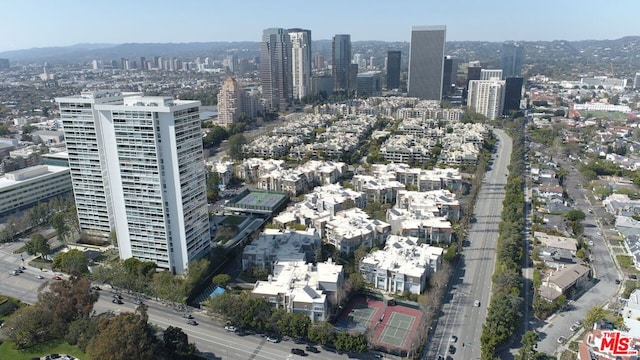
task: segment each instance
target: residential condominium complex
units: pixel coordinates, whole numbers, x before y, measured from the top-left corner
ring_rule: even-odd
[[[409,63],[408,96],[415,97],[426,100],[441,100],[442,96],[442,87],[444,64],[444,54],[446,34],[446,26],[414,26],[412,29],[410,46]]]
[[[93,99],[93,117],[84,119],[93,125],[95,141],[84,145],[94,149],[99,161],[93,163],[82,157],[84,153],[73,147],[68,148],[70,163],[72,158],[80,163],[90,162],[94,172],[102,174],[104,181],[86,184],[82,176],[72,178],[75,194],[79,190],[104,194],[105,202],[109,204],[106,224],[112,224],[117,236],[120,256],[123,260],[132,257],[145,261],[153,261],[161,268],[169,269],[174,273],[183,274],[188,268],[188,263],[206,253],[210,247],[205,182],[205,176],[199,115],[200,102],[176,100],[167,97],[123,96],[113,89],[108,92],[119,101],[95,103],[105,93],[92,93],[80,95]],[[77,97],[55,99],[62,107]],[[85,207],[78,206],[78,217],[85,217]],[[72,113],[67,113],[68,121],[72,122]],[[89,196],[82,196],[85,201],[89,201]],[[65,125],[65,134],[70,130]]]

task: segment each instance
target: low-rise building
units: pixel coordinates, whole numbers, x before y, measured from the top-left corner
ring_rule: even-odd
[[[72,190],[70,171],[68,167],[63,167],[39,165],[7,173],[0,178],[0,216],[7,214],[12,213],[53,197],[67,193]]]
[[[542,245],[552,251],[556,249],[561,250],[565,250],[569,252],[574,256],[575,256],[578,246],[577,240],[573,238],[558,236],[549,235],[545,233],[541,232],[534,232],[534,238],[538,240]]]
[[[589,279],[590,273],[590,268],[580,264],[572,264],[570,265],[564,266],[550,274],[547,278],[542,281],[539,290],[541,296],[548,301],[553,301],[561,295],[566,294],[567,291],[572,288],[580,288],[584,286]]]
[[[365,212],[358,208],[350,208],[352,209],[343,210],[328,218],[318,219],[315,227],[321,229],[321,236],[326,239],[327,243],[332,245],[341,252],[349,254],[359,247],[363,246],[368,249],[382,243],[391,232],[391,228],[388,223],[375,219],[370,219]]]
[[[439,270],[442,264],[443,248],[430,246],[425,244],[418,244],[418,238],[392,235],[387,237],[384,249],[370,253],[361,260],[359,270],[366,282],[370,283],[377,289],[391,293],[401,293],[405,291],[416,294],[421,294],[425,289],[427,278]]]
[[[246,270],[254,267],[268,269],[272,274],[274,269],[274,264],[278,261],[310,261],[316,247],[320,246],[320,237],[314,228],[303,231],[287,229],[288,230],[270,229],[265,229],[261,234],[243,249],[242,258],[242,269]]]
[[[326,262],[315,265],[306,263],[302,261],[279,261],[274,264],[274,271],[267,281],[257,281],[252,291],[252,296],[263,298],[278,308],[282,308],[289,312],[306,314],[313,321],[326,321],[329,313],[330,304],[336,304],[338,293],[342,287],[344,279],[343,266],[335,264],[330,259]]]

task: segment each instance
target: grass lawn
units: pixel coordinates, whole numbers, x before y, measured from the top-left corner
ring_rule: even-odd
[[[633,273],[638,273],[638,271],[635,267],[631,256],[623,255],[616,255],[617,260],[623,270]]]
[[[12,343],[6,342],[0,345],[0,359],[5,360],[30,360],[34,358],[42,357],[53,353],[64,354],[68,354],[82,360],[86,360],[90,359],[87,355],[80,351],[77,347],[64,343],[49,343],[25,350],[16,350],[12,348]]]

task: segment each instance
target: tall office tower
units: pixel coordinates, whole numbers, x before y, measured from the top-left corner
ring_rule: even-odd
[[[450,56],[446,56],[444,60],[443,75],[443,86],[442,90],[443,96],[448,96],[454,93],[457,80],[457,73],[459,60],[454,58]]]
[[[398,89],[400,86],[401,57],[401,51],[388,51],[387,56],[385,68],[386,68],[386,88],[389,90],[394,89]]]
[[[103,90],[99,91],[83,92],[77,96],[64,97],[55,99],[59,106],[61,119],[64,131],[70,170],[80,230],[94,236],[109,237],[113,225],[112,206],[110,196],[110,188],[107,183],[106,154],[102,151],[105,139],[101,136],[103,124],[99,122],[95,106],[99,104],[120,104],[124,101],[121,92],[117,90]]]
[[[443,75],[446,28],[445,26],[413,26],[411,35],[409,68],[408,91],[408,96],[428,100],[441,100],[442,96],[442,79]]]
[[[287,30],[280,28],[271,28],[263,30],[263,35],[262,42],[260,46],[260,77],[265,105],[266,109],[284,111],[287,107],[292,96],[291,75],[291,44]]]
[[[246,74],[252,72],[254,68],[253,63],[252,65],[249,61],[249,59],[243,58],[239,60],[239,73],[242,74]]]
[[[349,90],[350,71],[351,59],[351,46],[350,35],[346,34],[338,34],[334,36],[332,46],[332,74],[334,78],[334,91],[343,90]]]
[[[217,96],[218,105],[218,125],[225,127],[232,124],[238,120],[241,112],[241,103],[240,90],[235,79],[229,76],[224,82]]]
[[[311,30],[296,29],[289,29],[288,32],[291,43],[292,84],[293,97],[296,99],[302,99],[310,93],[311,65],[312,60],[311,45]]]
[[[349,65],[349,71],[348,88],[351,92],[352,91],[357,89],[357,78],[359,71],[358,64],[353,63]]]
[[[498,78],[494,78],[491,80],[473,80],[469,82],[469,88],[467,98],[467,102],[468,106],[477,112],[485,116],[490,120],[494,120],[502,115],[504,106],[505,88],[505,81]]]
[[[638,73],[636,73],[634,79],[634,87],[635,89],[639,89],[640,87],[640,72]]]
[[[325,59],[323,55],[321,54],[315,54],[314,59],[314,69],[317,70],[321,70],[325,68]]]
[[[103,142],[99,150],[106,165],[107,181],[112,200],[114,224],[121,258],[126,259],[133,257],[143,261],[154,261],[158,266],[179,274],[187,272],[189,262],[202,256],[210,247],[204,163],[198,101],[174,100],[168,97],[128,96],[122,104],[95,104]]]
[[[11,68],[10,67],[10,64],[9,59],[0,59],[0,70],[7,69]]]
[[[120,69],[125,70],[129,69],[128,68],[128,59],[123,57],[122,57],[120,61]]]
[[[480,80],[482,68],[479,63],[480,62],[469,62],[469,64],[467,70],[467,87],[468,85],[468,81],[473,80]]]
[[[503,79],[502,78],[503,73],[502,70],[490,69],[482,69],[480,72],[480,80],[490,80],[495,78],[499,79]]]
[[[98,70],[102,68],[102,62],[95,59],[93,60],[92,61],[92,69],[94,70]]]
[[[154,59],[154,67],[159,70],[163,69],[162,68],[163,62],[162,57],[158,56],[155,56]]]
[[[140,69],[144,71],[147,70],[146,65],[146,58],[144,57],[140,57]]]
[[[520,110],[520,105],[522,94],[523,78],[519,77],[509,77],[505,79],[505,87],[504,106],[503,115],[510,116],[512,111],[516,112]]]
[[[503,43],[502,56],[502,66],[503,74],[504,78],[515,77],[520,77],[521,75],[524,56],[524,49],[521,45],[509,42]]]
[[[374,69],[375,57],[371,56],[369,59],[368,65],[369,63],[369,69]]]

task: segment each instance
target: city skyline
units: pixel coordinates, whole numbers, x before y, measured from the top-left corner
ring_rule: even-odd
[[[197,0],[185,0],[180,6],[190,12],[189,22],[180,22],[180,26],[157,26],[175,23],[175,5],[158,1],[126,2],[117,0],[107,3],[81,3],[64,0],[50,3],[27,0],[23,1],[9,1],[3,5],[4,20],[0,24],[0,32],[11,35],[0,40],[0,52],[38,47],[68,46],[81,43],[172,43],[226,41],[260,41],[262,30],[271,27],[294,28],[299,27],[311,30],[316,40],[329,40],[336,34],[350,34],[352,41],[380,40],[409,42],[411,26],[442,24],[447,26],[447,41],[527,41],[612,39],[639,34],[634,19],[640,4],[632,0],[621,0],[613,7],[596,6],[596,2],[582,2],[579,8],[571,3],[561,3],[543,0],[536,3],[537,8],[546,10],[540,13],[530,9],[520,14],[513,10],[513,4],[505,0],[493,0],[488,3],[471,2],[457,8],[445,3],[435,2],[406,1],[402,7],[392,7],[385,3],[375,3],[358,0],[346,3],[330,0],[321,7],[298,2],[282,1],[276,4],[247,0],[242,7],[251,11],[241,12],[234,3],[216,3]],[[81,16],[87,13],[100,13],[101,16]],[[487,16],[500,20],[487,22]],[[60,20],[69,18],[74,20],[69,22]],[[583,20],[596,18],[598,22]],[[572,17],[571,13],[580,14]]]

